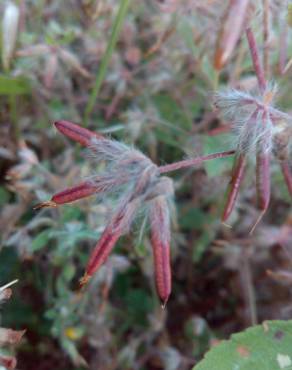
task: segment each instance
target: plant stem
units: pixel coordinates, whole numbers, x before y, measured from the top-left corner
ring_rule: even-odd
[[[242,262],[241,269],[242,283],[245,297],[246,305],[249,311],[249,320],[248,325],[256,325],[258,321],[257,307],[256,302],[256,296],[253,281],[252,272],[250,264],[250,254],[247,248],[243,248],[242,253]]]
[[[96,77],[95,84],[93,88],[87,105],[85,111],[85,115],[84,119],[85,125],[88,125],[88,120],[91,113],[93,109],[100,89],[105,76],[110,59],[113,52],[123,23],[126,15],[130,0],[121,0],[119,9],[115,19],[112,31],[107,47],[106,51],[102,59],[99,70]]]
[[[234,150],[230,150],[230,151],[221,152],[209,154],[208,155],[186,160],[181,161],[159,167],[159,171],[161,174],[164,173],[171,172],[180,169],[189,167],[200,164],[205,161],[212,160],[212,159],[228,157],[228,156],[232,156],[235,152]]]
[[[264,73],[260,60],[255,38],[253,33],[250,27],[249,26],[246,30],[246,34],[249,46],[253,64],[258,81],[259,87],[262,92],[265,90],[267,84],[265,78]]]

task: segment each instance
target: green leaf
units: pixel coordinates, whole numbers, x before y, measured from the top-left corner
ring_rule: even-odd
[[[204,213],[205,212],[202,212],[200,208],[190,208],[184,211],[183,208],[181,213],[180,211],[180,225],[183,229],[188,230],[193,230],[193,229],[197,230],[201,230],[204,225],[208,220],[208,219]]]
[[[30,249],[33,252],[35,252],[41,249],[46,246],[51,236],[50,233],[52,231],[48,230],[44,230],[36,236],[36,237],[32,242]]]
[[[250,328],[243,332],[232,335],[230,340],[223,341],[218,345],[212,348],[201,362],[192,369],[195,370],[271,370],[292,370],[292,320],[287,321],[267,321],[263,324]]]
[[[230,134],[223,134],[216,136],[207,136],[207,135],[203,137],[203,141],[204,155],[209,154],[215,152],[226,151],[231,146],[227,144],[230,140]],[[220,158],[208,161],[205,162],[205,167],[208,177],[213,177],[222,175],[226,170],[231,168],[233,159],[233,157],[229,157],[225,158]]]
[[[30,94],[31,90],[31,88],[28,80],[24,77],[12,77],[8,76],[0,75],[0,95],[25,95]]]
[[[192,126],[192,122],[191,120],[184,111],[172,97],[167,94],[160,93],[154,96],[153,99],[154,103],[158,110],[162,119],[164,119],[166,122],[185,129],[190,129]]]
[[[4,187],[0,186],[0,206],[4,206],[7,202],[8,203],[10,196],[10,194]]]

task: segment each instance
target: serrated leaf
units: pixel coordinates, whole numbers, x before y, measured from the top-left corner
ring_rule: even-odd
[[[284,370],[292,370],[292,320],[288,321],[267,321],[262,325],[252,327],[243,332],[232,335],[230,340],[225,340],[213,348],[206,354],[204,359],[197,365],[192,370]]]

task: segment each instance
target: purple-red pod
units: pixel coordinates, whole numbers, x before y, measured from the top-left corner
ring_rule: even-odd
[[[291,169],[288,161],[282,161],[281,164],[281,168],[287,187],[289,192],[292,197],[292,171]]]
[[[93,182],[88,181],[82,183],[78,185],[64,190],[54,195],[51,200],[57,204],[59,205],[72,202],[89,196],[94,194],[98,192],[99,190],[97,185]]]
[[[267,210],[269,205],[271,192],[270,187],[270,157],[269,153],[257,152],[256,169],[256,186],[257,192],[258,206],[261,212],[258,218],[251,229],[250,234],[253,232]]]
[[[97,133],[91,131],[74,123],[68,121],[62,120],[54,123],[55,127],[64,135],[73,140],[79,143],[84,146],[89,147],[91,146],[93,140],[99,139],[103,139],[103,136]]]
[[[258,203],[259,208],[264,212],[267,210],[269,205],[271,192],[270,187],[270,155],[267,153],[258,153],[256,161],[256,183]]]
[[[170,252],[170,238],[168,206],[165,198],[161,196],[153,199],[150,213],[151,227],[151,241],[153,252],[155,271],[155,279],[157,291],[164,308],[171,292],[171,275]]]
[[[230,57],[241,35],[243,27],[245,21],[248,8],[249,0],[229,0],[229,2],[221,23],[221,28],[218,34],[218,36],[214,58],[214,67],[218,70],[222,69],[227,61]]]
[[[49,201],[43,202],[35,206],[34,209],[39,209],[47,207],[55,207],[58,205],[60,205],[68,203],[87,197],[96,193],[99,192],[98,186],[92,181],[85,181],[78,185],[64,190],[54,195]]]
[[[240,154],[235,158],[230,182],[227,192],[227,198],[225,206],[223,211],[222,220],[224,223],[228,219],[234,207],[236,199],[237,198],[240,186],[244,177],[245,166],[246,164],[246,159],[244,155]]]
[[[92,276],[100,267],[106,260],[116,243],[123,233],[128,226],[130,225],[132,217],[134,213],[134,208],[132,204],[128,204],[118,212],[106,227],[101,236],[93,251],[90,256],[86,269],[84,276],[80,279],[80,285],[82,286],[86,284]]]
[[[249,26],[246,30],[246,34],[249,47],[253,63],[253,66],[258,80],[258,84],[261,92],[263,92],[266,88],[267,84],[264,73],[260,60],[259,53],[254,35],[250,27]]]

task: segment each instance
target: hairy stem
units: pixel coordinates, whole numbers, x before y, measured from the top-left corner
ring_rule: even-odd
[[[235,160],[232,172],[232,176],[230,182],[228,190],[226,203],[224,209],[222,217],[222,221],[225,222],[229,217],[234,207],[238,194],[240,186],[244,177],[244,173],[246,164],[246,159],[244,155],[240,154]]]
[[[263,66],[266,79],[268,79],[269,73],[269,44],[268,46],[270,35],[270,31],[269,27],[270,19],[270,15],[269,0],[262,0],[263,2],[263,42],[264,46],[263,51]]]
[[[222,158],[227,157],[234,155],[235,151],[231,150],[229,151],[214,153],[208,155],[186,160],[181,161],[166,165],[158,167],[160,174],[174,171],[179,169],[186,168],[196,165],[201,164],[202,162],[218,158]]]
[[[255,72],[258,80],[259,87],[262,92],[265,90],[267,84],[266,81],[264,74],[264,70],[263,69],[260,61],[259,54],[254,35],[250,27],[249,26],[246,30],[246,34],[251,55]]]

